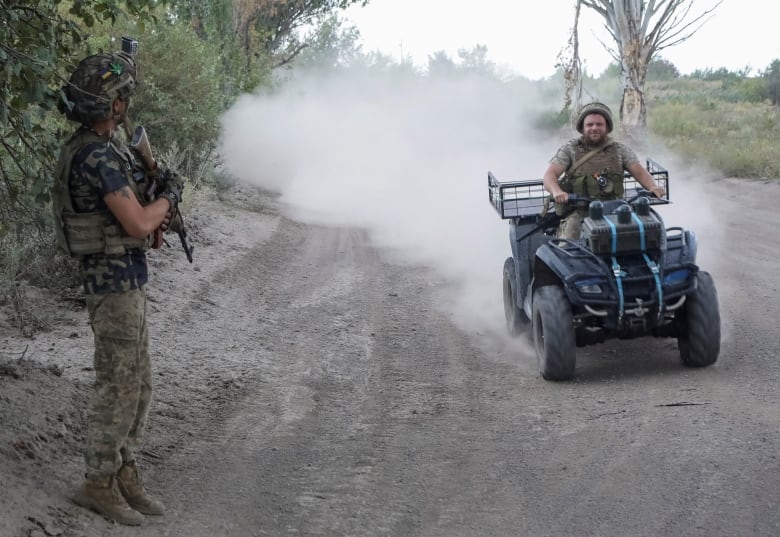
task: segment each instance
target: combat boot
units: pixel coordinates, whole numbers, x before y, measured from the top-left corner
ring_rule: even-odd
[[[148,496],[143,485],[139,470],[134,461],[122,464],[122,466],[117,474],[119,490],[130,507],[141,513],[148,515],[164,515],[164,505],[158,500]]]
[[[74,496],[72,501],[81,506],[93,510],[107,518],[124,525],[136,526],[141,524],[144,518],[140,513],[130,507],[119,491],[117,480],[114,475],[95,477],[87,477]]]

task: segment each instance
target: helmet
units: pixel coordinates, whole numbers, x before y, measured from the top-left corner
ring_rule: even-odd
[[[81,61],[71,76],[67,85],[62,87],[58,108],[69,119],[90,125],[93,121],[110,117],[114,98],[127,99],[133,94],[137,85],[137,68],[132,56],[123,52],[109,54],[100,54],[89,56]]]
[[[607,126],[607,133],[610,133],[613,129],[613,122],[610,108],[605,104],[598,102],[593,102],[582,106],[578,115],[576,125],[576,129],[579,133],[583,133],[583,126],[585,117],[591,114],[598,114],[605,118]]]

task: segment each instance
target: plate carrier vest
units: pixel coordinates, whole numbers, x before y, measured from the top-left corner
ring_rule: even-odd
[[[151,236],[146,239],[137,239],[129,236],[110,211],[99,211],[88,213],[79,213],[74,210],[69,187],[72,160],[81,149],[88,144],[99,143],[110,146],[114,153],[124,165],[124,172],[130,187],[141,205],[146,205],[144,194],[146,180],[136,181],[132,172],[136,163],[127,149],[122,147],[111,136],[100,136],[87,128],[80,128],[68,141],[61,150],[55,172],[52,193],[52,203],[54,215],[54,224],[58,247],[66,254],[75,257],[94,254],[122,255],[130,249],[148,250],[151,244]]]
[[[607,141],[607,145],[588,158],[573,171],[575,175],[570,175],[570,170],[566,172],[558,184],[565,192],[593,199],[604,200],[622,199],[624,192],[624,176],[619,155],[619,149],[617,143]],[[574,141],[574,163],[579,162],[590,151],[578,141]],[[571,212],[571,208],[563,204],[556,203],[556,212],[563,216]],[[603,187],[598,184],[597,176],[603,176],[609,182]]]

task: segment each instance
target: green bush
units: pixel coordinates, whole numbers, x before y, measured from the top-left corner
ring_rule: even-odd
[[[130,115],[134,123],[144,125],[158,156],[167,156],[166,164],[179,169],[183,173],[207,168],[214,163],[214,151],[219,130],[219,117],[235,97],[226,91],[230,71],[221,57],[219,48],[198,38],[187,24],[175,24],[167,19],[160,7],[160,22],[155,25],[136,25],[133,21],[121,20],[115,25],[106,27],[102,38],[90,40],[93,50],[118,50],[118,36],[130,35],[139,41],[138,63],[139,67],[139,87],[131,102]]]

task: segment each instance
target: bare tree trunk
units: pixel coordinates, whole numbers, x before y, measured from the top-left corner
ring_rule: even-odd
[[[623,94],[621,100],[620,114],[621,118],[621,136],[631,143],[638,144],[642,144],[645,139],[646,133],[646,110],[644,96],[641,90],[637,88],[624,87]]]
[[[644,12],[641,0],[627,0],[623,1],[612,2],[612,21],[613,31],[620,55],[621,79],[623,93],[621,99],[620,113],[621,123],[621,134],[631,141],[643,140],[646,128],[646,111],[644,101],[644,88],[648,63],[652,54],[652,48],[643,45],[644,36],[642,16]]]
[[[646,133],[646,112],[644,88],[646,79],[647,68],[649,61],[648,51],[643,49],[637,42],[635,38],[629,38],[622,46],[623,53],[621,61],[621,74],[622,94],[620,108],[620,123],[621,135],[629,141],[635,143],[644,141]]]
[[[780,60],[774,60],[768,69],[769,87],[769,94],[772,105],[780,105]]]
[[[568,44],[566,48],[559,53],[558,60],[558,67],[562,68],[564,80],[564,102],[563,111],[569,110],[573,105],[573,109],[577,110],[581,107],[582,93],[582,83],[581,62],[579,56],[578,26],[581,9],[581,0],[577,0],[575,8],[575,17]],[[567,51],[572,55],[567,58]]]

